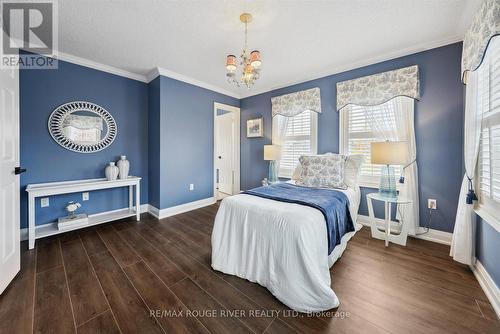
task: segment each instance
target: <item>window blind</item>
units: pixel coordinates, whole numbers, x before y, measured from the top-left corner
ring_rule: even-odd
[[[344,152],[350,155],[363,155],[365,158],[360,170],[360,175],[363,182],[376,184],[380,180],[381,165],[371,164],[370,149],[371,142],[378,142],[386,140],[397,140],[396,135],[395,103],[391,100],[383,104],[375,106],[362,106],[352,105],[344,108],[346,113],[347,121],[344,125]],[[399,166],[394,166],[396,174],[399,174],[400,170]]]
[[[307,110],[293,117],[289,117],[284,137],[282,141],[282,156],[280,161],[279,176],[282,177],[291,177],[292,173],[296,166],[301,155],[315,154],[315,138],[316,134],[314,121],[317,113]]]
[[[488,52],[487,56],[483,61],[483,65],[478,68],[478,77],[477,106],[482,112],[482,125],[478,166],[478,176],[480,199],[481,204],[490,204],[500,208],[500,60],[500,50],[499,43],[492,43],[490,52]]]

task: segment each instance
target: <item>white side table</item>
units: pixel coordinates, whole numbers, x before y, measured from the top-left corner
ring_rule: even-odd
[[[366,196],[367,200],[371,229],[371,233],[373,238],[385,240],[385,246],[387,247],[391,241],[392,242],[406,247],[406,244],[409,227],[404,221],[404,209],[400,214],[400,220],[401,228],[399,234],[391,234],[391,208],[392,204],[400,205],[411,204],[411,200],[398,196],[397,198],[384,196],[378,193],[371,193]],[[374,215],[372,199],[373,200],[384,202],[385,212],[385,229],[381,230],[377,225],[377,220]]]

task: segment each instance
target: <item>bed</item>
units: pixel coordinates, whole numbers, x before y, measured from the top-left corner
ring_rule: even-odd
[[[353,230],[341,236],[340,241],[329,254],[328,230],[324,213],[316,208],[296,203],[290,203],[243,193],[226,198],[222,201],[215,220],[212,236],[212,267],[216,270],[255,282],[267,288],[274,296],[291,309],[301,312],[317,312],[331,309],[339,306],[339,300],[330,286],[331,281],[329,269],[342,254],[349,240],[361,227],[356,221],[360,198],[360,190],[358,186],[351,186],[344,190],[335,190],[344,193],[348,200],[348,211],[354,226]]]

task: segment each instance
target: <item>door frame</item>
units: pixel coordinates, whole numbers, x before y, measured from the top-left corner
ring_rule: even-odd
[[[213,197],[217,202],[217,172],[216,163],[217,155],[216,151],[217,143],[217,124],[216,120],[217,116],[217,110],[222,109],[233,113],[235,126],[235,141],[233,144],[233,156],[234,176],[234,180],[232,192],[234,194],[240,193],[240,126],[240,108],[234,106],[216,102],[214,102],[214,119],[213,117],[214,126],[213,139],[214,137],[213,156]]]

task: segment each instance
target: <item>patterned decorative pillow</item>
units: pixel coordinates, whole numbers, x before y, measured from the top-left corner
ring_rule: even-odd
[[[327,155],[301,156],[299,159],[302,169],[300,177],[297,181],[297,185],[302,185],[308,187],[329,188],[348,189],[344,181],[344,172],[346,157],[342,155],[334,154],[329,154]]]

